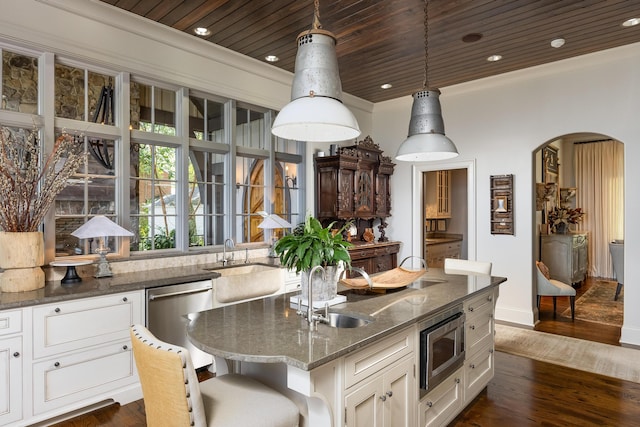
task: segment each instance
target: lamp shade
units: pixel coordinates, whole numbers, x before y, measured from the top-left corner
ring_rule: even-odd
[[[335,49],[336,38],[332,33],[322,29],[314,29],[301,33],[297,39],[298,46],[291,95],[291,102],[284,107],[277,116],[272,127],[272,133],[281,138],[300,141],[321,142],[342,141],[355,138],[360,135],[360,130],[356,119],[349,109],[341,102],[342,92]]]
[[[134,234],[114,222],[105,216],[99,215],[92,218],[73,232],[70,234],[75,237],[82,239],[111,236],[133,236]]]
[[[409,127],[408,138],[401,144],[396,155],[395,159],[401,161],[432,161],[449,159],[459,155],[455,144],[444,134],[444,126],[439,99],[440,91],[435,89],[419,91],[413,94],[413,102]]]
[[[270,229],[291,228],[292,226],[290,223],[279,216],[275,214],[268,214],[265,218],[258,226],[258,228],[265,229]]]

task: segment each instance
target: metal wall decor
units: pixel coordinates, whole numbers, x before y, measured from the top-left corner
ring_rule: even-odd
[[[491,204],[491,234],[499,234],[514,235],[513,188],[514,175],[510,174],[508,175],[491,175],[490,180]]]

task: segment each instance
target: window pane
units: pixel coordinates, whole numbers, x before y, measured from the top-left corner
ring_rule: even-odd
[[[31,114],[38,114],[38,59],[4,50],[2,50],[2,67],[0,71],[2,78],[2,99],[0,105],[1,109]]]
[[[224,104],[214,101],[194,96],[189,96],[189,137],[209,141],[220,143],[224,143]]]
[[[190,154],[189,181],[189,198],[190,202],[189,219],[189,246],[202,246],[221,245],[224,241],[224,195],[225,187],[223,179],[224,175],[224,161],[225,155],[192,150]]]
[[[56,197],[55,204],[56,226],[56,256],[60,257],[93,253],[91,247],[92,242],[88,239],[81,241],[70,234],[94,215],[104,215],[111,216],[115,221],[116,203],[116,178],[111,170],[99,163],[92,155],[88,155],[86,163],[80,167],[74,177],[69,180],[66,188]],[[118,145],[112,140],[105,140],[105,145],[109,151],[105,156],[115,157],[114,151]],[[85,150],[90,151],[90,137],[85,137]]]
[[[298,210],[300,205],[300,189],[298,185],[298,172],[297,174],[298,165],[293,163],[278,162],[275,169],[274,183],[275,187],[273,204],[274,208],[274,213],[285,219],[295,227],[299,222],[303,221]],[[285,230],[275,230],[276,235],[282,236]]]
[[[246,147],[262,149],[266,149],[267,139],[265,133],[265,126],[264,122],[265,118],[265,114],[240,107],[237,107],[236,112],[236,145]]]
[[[132,129],[138,129],[144,131],[176,136],[175,124],[176,98],[175,91],[164,89],[135,82],[132,82],[130,89],[130,119]]]
[[[85,86],[84,70],[78,68],[60,64],[55,64],[55,116],[58,117],[79,120],[84,120],[85,100],[84,92]]]
[[[135,149],[131,151],[131,168],[130,201],[132,230],[135,235],[131,241],[131,250],[136,251],[175,248],[176,202],[176,172],[175,167],[177,150],[175,148],[145,144],[135,144]]]
[[[236,163],[236,225],[237,235],[235,236],[236,242],[259,242],[264,241],[264,234],[262,229],[257,226],[262,222],[262,218],[257,212],[265,210],[265,204],[264,200],[265,192],[265,162],[261,159],[255,159],[247,157],[238,157]]]
[[[89,71],[88,76],[87,88],[89,105],[89,120],[95,123],[99,123],[111,125],[115,125],[115,107],[117,103],[115,99],[115,94],[112,77]]]

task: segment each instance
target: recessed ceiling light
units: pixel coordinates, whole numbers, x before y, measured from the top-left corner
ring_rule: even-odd
[[[211,31],[208,29],[204,27],[199,27],[194,29],[195,34],[201,36],[207,36],[211,34]]]
[[[500,60],[502,59],[502,55],[494,54],[496,55],[492,55],[487,58],[487,61],[491,62],[495,62]]]
[[[275,62],[279,61],[279,57],[275,55],[267,55],[265,58],[266,61],[269,62]]]
[[[563,38],[555,38],[557,39],[553,39],[550,43],[553,48],[558,48],[562,47],[565,43],[565,39]]]
[[[626,27],[634,26],[640,24],[640,18],[632,18],[623,22],[622,25]]]
[[[392,86],[392,84],[386,83],[379,86],[383,89],[390,89]]]
[[[482,34],[478,33],[470,33],[462,37],[462,41],[466,43],[471,43],[479,41],[483,36]]]

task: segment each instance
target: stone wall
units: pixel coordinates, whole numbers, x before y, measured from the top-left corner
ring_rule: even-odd
[[[2,50],[2,109],[30,114],[38,114],[38,59]]]

